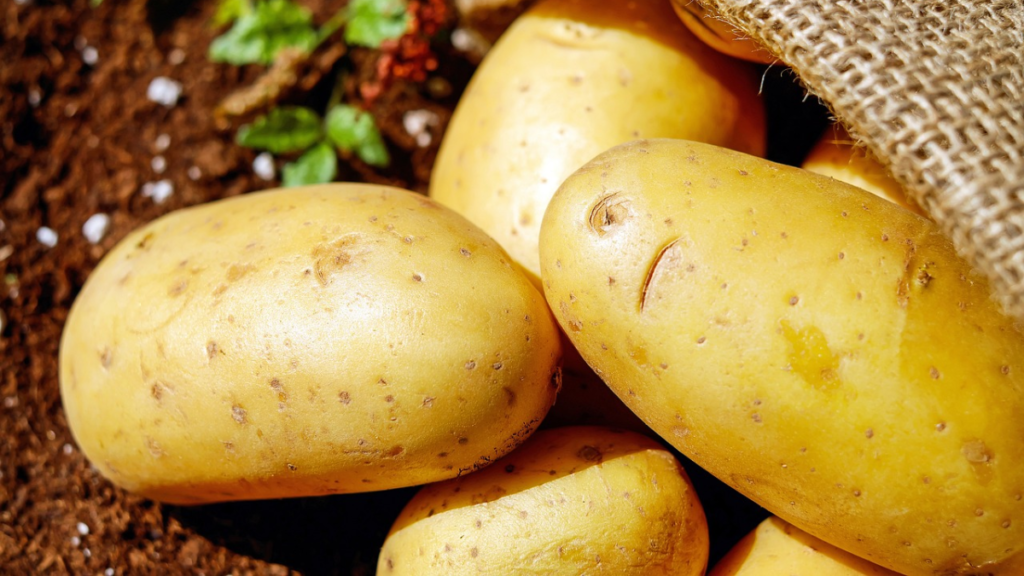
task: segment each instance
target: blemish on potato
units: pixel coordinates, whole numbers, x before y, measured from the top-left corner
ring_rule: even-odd
[[[188,288],[189,283],[187,279],[181,279],[171,285],[167,293],[169,297],[176,297],[184,293]]]
[[[800,300],[798,296],[792,296],[789,300],[789,304],[790,306],[794,306],[798,304]]]
[[[616,226],[628,220],[631,215],[631,199],[621,196],[621,193],[617,192],[605,196],[599,200],[591,210],[588,221],[590,229],[600,236],[604,236]]]
[[[868,428],[865,433],[865,438],[869,439],[873,438],[874,434],[874,432],[872,428]]]
[[[681,265],[683,260],[682,248],[680,245],[681,238],[676,238],[664,246],[656,256],[648,270],[648,272],[642,285],[639,305],[639,309],[641,313],[645,311],[651,288],[659,277],[670,272]]]
[[[425,279],[421,273],[415,273],[412,275],[412,279],[416,282],[421,282]]]
[[[789,360],[793,371],[801,376],[807,383],[820,390],[828,390],[835,387],[838,383],[839,357],[831,349],[823,332],[815,326],[808,326],[796,331],[786,319],[780,321],[784,336],[790,345]]]
[[[471,360],[465,363],[465,369],[470,370],[474,370],[476,367],[476,362]]]
[[[104,370],[108,370],[112,364],[113,356],[112,350],[108,347],[104,347],[99,354],[100,364]],[[1003,373],[1008,373],[1008,367],[1006,372]]]
[[[233,405],[231,409],[231,413],[232,417],[238,424],[243,425],[247,423],[247,411],[238,405]]]
[[[391,448],[385,452],[385,456],[393,458],[399,456],[405,452],[405,448],[400,445],[396,445]]]
[[[297,470],[297,466],[293,465],[295,464],[287,463],[286,466],[289,471],[295,471]]]
[[[394,401],[394,396],[392,395],[388,395],[384,397],[385,402],[389,403],[393,403]]]
[[[432,407],[435,399],[436,398],[428,396],[423,398],[422,405],[424,407]]]
[[[148,451],[153,458],[160,458],[165,455],[165,453],[162,448],[156,440],[151,437],[146,436],[145,440]]]
[[[500,362],[495,362],[497,363],[492,364],[492,369],[496,370],[497,371],[502,369],[504,365]]]
[[[470,250],[467,250],[469,249],[462,247],[464,248],[460,248],[460,254],[465,257],[469,257],[472,255]]]
[[[470,556],[474,558],[478,557],[479,553],[479,552],[478,548],[474,547],[470,550]]]
[[[270,386],[273,391],[277,393],[278,399],[281,402],[285,402],[288,397],[283,385],[278,378],[272,378],[270,381]]]
[[[517,400],[517,396],[514,391],[507,387],[503,387],[503,390],[506,396],[506,402],[509,407],[515,406]]]
[[[940,422],[935,425],[935,430],[938,432],[942,432],[947,429],[946,428],[947,426],[945,422]]]
[[[577,457],[585,461],[600,463],[603,459],[603,455],[600,449],[596,447],[588,445],[586,445],[577,450]]]
[[[468,444],[469,440],[467,437],[459,437],[457,441],[459,445],[464,445]]]
[[[339,400],[341,404],[347,405],[351,403],[351,398],[350,393],[346,391],[339,392]]]
[[[942,376],[941,375],[939,371],[936,367],[933,366],[929,368],[929,374],[932,379],[938,379]]]
[[[441,459],[447,458],[448,454],[447,452],[441,452],[437,454],[437,457]]]
[[[212,360],[212,359],[216,357],[219,351],[218,346],[216,342],[211,340],[207,342],[205,348],[208,359]]]

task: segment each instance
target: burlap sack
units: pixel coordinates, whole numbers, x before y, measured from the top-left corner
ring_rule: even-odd
[[[1024,321],[1024,0],[699,0],[702,4],[762,43],[796,71],[809,90],[826,102],[854,135],[886,163],[911,196],[942,226],[963,256],[989,277],[996,295],[1009,313]]]

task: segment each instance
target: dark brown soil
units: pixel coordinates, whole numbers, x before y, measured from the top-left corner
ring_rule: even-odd
[[[93,470],[72,441],[61,407],[57,379],[58,339],[71,302],[100,257],[133,228],[176,208],[276,186],[253,175],[254,152],[234,145],[232,126],[216,126],[212,110],[231,91],[255,80],[261,69],[213,64],[206,59],[207,46],[217,32],[208,26],[214,3],[165,0],[108,0],[93,8],[86,0],[21,2],[10,0],[0,6],[0,261],[0,513],[0,565],[5,573],[144,574],[372,574],[385,532],[413,491],[181,508],[156,504],[116,489]],[[373,181],[424,191],[443,128],[472,70],[468,62],[440,46],[440,66],[432,85],[395,82],[372,107],[395,159],[391,168],[379,172],[354,160],[343,167],[338,179]],[[715,484],[707,504],[717,538],[713,556],[719,556],[764,513]],[[776,139],[803,141],[821,128],[821,110],[813,105],[777,122]],[[442,119],[429,146],[420,149],[401,125],[404,111],[432,109]],[[184,95],[176,107],[166,108],[145,98],[148,84],[159,75],[182,82]],[[97,246],[83,237],[82,225],[89,216],[102,212],[113,218],[110,231]],[[162,205],[138,193],[145,183],[163,179],[172,181],[175,193]],[[376,53],[361,50],[346,58],[356,81],[373,69]],[[344,0],[303,0],[322,21],[344,4]],[[57,246],[48,249],[36,236],[43,225],[57,232]],[[772,80],[785,99],[800,98],[789,80]],[[793,161],[803,151],[776,145],[776,158]],[[307,97],[324,102],[331,88],[320,85]],[[158,174],[151,163],[156,155],[164,158],[167,170]],[[157,150],[159,135],[171,137],[167,150]],[[99,58],[90,66],[83,59],[90,47]],[[703,484],[714,482],[696,471]]]

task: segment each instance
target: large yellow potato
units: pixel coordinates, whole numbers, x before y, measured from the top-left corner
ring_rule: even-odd
[[[772,517],[765,520],[753,531],[744,538],[717,564],[708,576],[899,576],[898,574],[837,548],[796,528],[777,517]]]
[[[1024,574],[1024,335],[990,297],[988,284],[963,261],[933,223],[866,192],[822,176],[707,145],[655,139],[620,146],[597,157],[565,182],[549,205],[540,239],[545,294],[559,321],[583,357],[648,425],[698,464],[786,520],[829,543],[905,574]]]
[[[539,431],[520,448],[486,470],[423,488],[403,510],[379,553],[378,576],[401,575],[524,574],[569,575],[587,574],[703,576],[709,554],[706,518],[687,475],[673,456],[653,440],[634,433],[601,427],[581,426]]]
[[[420,195],[381,186],[343,184],[251,194],[169,214],[130,234],[97,266],[73,306],[63,334],[60,359],[61,392],[70,428],[86,456],[114,483],[154,499],[182,503],[382,490],[449,478],[480,467],[512,450],[534,430],[552,403],[557,387],[558,331],[541,295],[495,242],[463,218]]]
[[[759,77],[754,68],[719,54],[692,36],[677,18],[666,0],[595,2],[583,0],[544,0],[514,22],[485,58],[460,101],[445,134],[430,183],[430,195],[478,224],[530,272],[539,275],[538,236],[546,205],[561,182],[578,167],[606,148],[640,137],[671,137],[705,141],[757,154],[764,151],[764,124],[762,104],[757,94]]]

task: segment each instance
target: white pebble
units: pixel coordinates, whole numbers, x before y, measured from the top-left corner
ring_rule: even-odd
[[[169,180],[164,179],[156,182],[149,182],[143,185],[140,193],[145,197],[151,198],[157,204],[162,204],[174,193],[173,183]]]
[[[70,539],[72,546],[77,547],[81,544],[81,538],[77,536],[72,536]]]
[[[89,66],[93,66],[97,64],[98,60],[98,52],[96,48],[90,46],[86,46],[81,53],[83,62]]]
[[[430,145],[432,141],[432,135],[428,132],[422,132],[424,133],[417,134],[415,138],[418,147],[424,148]]]
[[[202,175],[200,168],[196,166],[193,166],[188,169],[187,174],[191,180],[196,181],[200,179]]]
[[[252,166],[254,173],[260,178],[268,181],[275,178],[276,172],[273,157],[270,153],[263,152],[254,159]]]
[[[71,443],[66,443],[63,447],[63,452],[65,455],[69,455],[73,454],[74,450],[74,448]]]
[[[168,149],[171,143],[171,138],[169,134],[165,133],[158,135],[154,143],[154,146],[157,152],[162,152]]]
[[[78,522],[76,525],[77,530],[80,535],[85,536],[90,533],[90,529],[88,525],[82,522]]]
[[[105,236],[109,230],[111,223],[111,219],[109,215],[102,213],[98,213],[89,217],[83,225],[82,232],[86,239],[92,244],[98,244]]]
[[[50,228],[43,226],[38,229],[36,233],[36,240],[48,248],[54,248],[58,241],[58,236],[56,232]]]
[[[147,91],[147,98],[152,101],[167,107],[172,107],[176,105],[181,94],[182,90],[182,84],[166,77],[161,76],[153,79],[149,85]]]
[[[166,169],[166,160],[162,155],[158,155],[153,157],[151,161],[151,167],[153,171],[157,174],[162,174]]]
[[[18,400],[16,396],[11,396],[4,399],[4,406],[7,408],[12,408],[18,405]]]
[[[104,572],[104,576],[114,576],[115,572],[116,571],[112,568],[108,567]]]
[[[89,548],[85,548],[84,550],[83,548],[83,554],[85,557],[86,558],[91,558],[91,551]]]
[[[427,110],[412,110],[406,112],[403,116],[403,126],[408,134],[415,136],[426,131],[428,127],[436,126],[439,122],[439,116],[434,112]]]
[[[473,55],[477,57],[481,57],[487,53],[490,48],[489,44],[482,36],[475,32],[464,28],[456,28],[451,34],[450,39],[453,47],[460,51]]]
[[[40,105],[42,97],[39,90],[34,88],[28,90],[27,99],[29,104],[32,108],[36,108]]]
[[[179,48],[174,48],[168,55],[167,59],[170,64],[174,65],[178,65],[184,62],[186,55],[185,51]]]
[[[10,257],[14,253],[14,249],[12,245],[6,245],[0,248],[0,263]]]

